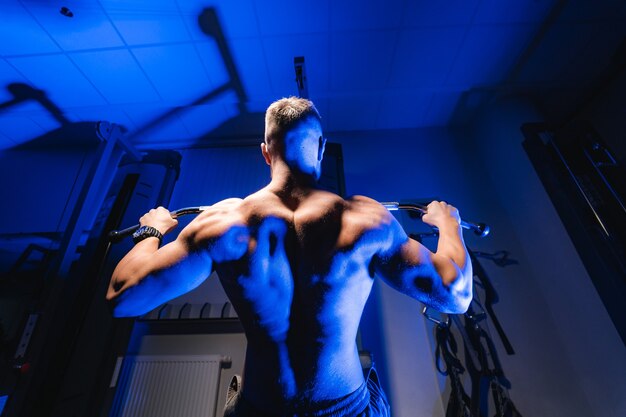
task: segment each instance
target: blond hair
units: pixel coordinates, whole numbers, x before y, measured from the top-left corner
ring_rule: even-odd
[[[268,144],[272,141],[283,138],[285,133],[299,122],[312,118],[321,123],[321,117],[313,102],[307,99],[291,96],[293,97],[283,98],[274,102],[267,108],[265,118],[265,140]]]

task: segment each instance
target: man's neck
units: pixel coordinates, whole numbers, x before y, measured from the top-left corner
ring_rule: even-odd
[[[280,196],[289,196],[295,198],[306,195],[313,189],[317,189],[317,180],[312,176],[294,172],[285,164],[281,163],[272,167],[272,179],[270,183],[266,188]]]

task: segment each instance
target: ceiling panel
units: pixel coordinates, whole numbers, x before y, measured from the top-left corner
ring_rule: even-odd
[[[61,121],[57,120],[53,115],[48,112],[44,110],[40,110],[35,112],[30,112],[27,117],[42,129],[42,130],[46,132],[54,130],[60,128],[62,125]]]
[[[329,101],[328,113],[326,117],[328,121],[328,129],[332,131],[357,130],[377,129],[378,124],[378,117],[381,101],[381,96],[377,93],[376,95],[335,97]]]
[[[332,33],[331,38],[330,84],[333,91],[340,91],[382,89],[386,87],[390,72],[397,38],[397,31],[369,31],[362,32]]]
[[[111,106],[92,106],[88,107],[72,108],[73,121],[106,121],[112,123],[118,124],[131,131],[136,129],[137,127],[129,117],[126,112],[119,108]]]
[[[45,91],[50,99],[59,107],[67,107],[89,105],[98,105],[105,104],[105,100],[68,58],[64,55],[45,55],[43,56],[36,56],[13,58],[8,59],[9,63],[19,70],[34,86]]]
[[[102,10],[98,7],[88,3],[83,6],[79,3],[75,5],[64,4],[74,13],[74,17],[66,17],[59,12],[60,6],[55,2],[37,3],[26,3],[27,8],[41,25],[52,37],[62,49],[66,51],[99,48],[123,46],[123,43],[110,21]]]
[[[451,70],[448,75],[446,85],[469,88],[479,85],[493,85],[505,80],[522,53],[529,43],[537,29],[537,25],[523,24],[510,24],[506,25],[486,25],[474,26],[470,28]]]
[[[314,94],[323,95],[328,91],[330,66],[329,57],[329,34],[316,34],[312,35],[296,35],[285,37],[278,37],[264,38],[263,47],[271,83],[273,96],[277,98],[297,94],[297,86],[295,80],[294,57],[304,56],[309,92],[313,96]]]
[[[271,95],[267,95],[264,99],[256,100],[251,100],[246,103],[246,107],[248,112],[255,113],[260,113],[264,114],[267,108],[276,98]],[[313,98],[317,107],[318,104],[317,99]]]
[[[466,25],[471,22],[480,0],[459,0],[437,1],[420,1],[408,0],[404,14],[404,26],[412,28],[419,27],[449,26],[462,25]]]
[[[180,117],[179,112],[171,114],[177,108],[158,106],[144,105],[142,106],[123,106],[124,111],[137,128],[137,133],[131,132],[131,142],[138,146],[147,145],[156,146],[160,143],[174,144],[175,143],[188,143],[192,136],[187,130]]]
[[[426,87],[431,88],[438,88],[446,79],[466,32],[464,27],[457,26],[414,29],[401,31],[393,62],[389,86],[397,88]]]
[[[28,82],[25,78],[3,59],[0,59],[0,104],[13,99],[15,97],[10,93],[7,88],[10,84],[15,83],[26,83]]]
[[[482,0],[473,19],[473,23],[478,24],[497,24],[520,23],[542,23],[551,10],[557,2],[556,0],[523,1]]]
[[[334,31],[370,30],[373,29],[395,29],[401,24],[403,17],[405,0],[373,0],[359,3],[359,7],[355,7],[351,2],[341,1],[334,1],[330,3],[330,27]]]
[[[187,26],[192,38],[196,40],[203,40],[207,38],[207,34],[202,31],[198,22],[198,18],[206,8],[213,7],[216,11],[221,29],[227,39],[232,40],[232,39],[256,37],[259,35],[257,17],[255,7],[252,0],[243,0],[222,2],[216,1],[195,0],[191,1],[183,1],[179,2],[182,17]]]
[[[427,110],[425,113],[423,123],[424,126],[445,126],[452,122],[453,117],[462,97],[462,93],[457,91],[441,91],[433,93],[433,94]]]
[[[329,4],[330,0],[303,0],[299,1],[281,0],[256,0],[255,3],[258,17],[260,34],[264,36],[271,35],[301,34],[326,32],[329,28]]]
[[[153,47],[132,48],[132,51],[139,63],[150,79],[160,95],[164,100],[177,105],[189,104],[209,91],[213,86],[204,70],[194,46],[189,44],[181,44]]]
[[[237,70],[248,98],[252,101],[261,100],[268,97],[272,94],[269,75],[263,50],[263,43],[258,39],[250,38],[252,39],[236,39],[231,42],[231,49]]]
[[[110,12],[109,15],[113,23],[127,44],[131,46],[175,42],[180,42],[189,41],[191,38],[182,18],[178,13],[164,12],[145,12],[144,11],[130,13]]]
[[[93,52],[75,53],[69,57],[91,81],[102,94],[110,104],[127,103],[152,102],[160,100],[160,98],[128,50],[122,49]]]
[[[377,127],[381,129],[392,129],[413,128],[423,126],[425,116],[430,104],[433,94],[429,92],[422,92],[415,91],[411,92],[393,92],[384,94],[382,99]]]
[[[221,54],[216,42],[212,40],[202,42],[198,42],[193,45],[199,57],[206,74],[210,83],[202,89],[207,91],[222,85],[230,80],[230,78],[226,68],[224,58]]]
[[[101,0],[97,0],[102,6],[102,7],[108,11],[125,12],[131,11],[138,12],[136,11],[143,12],[144,11],[149,12],[153,11],[160,12],[176,12],[178,9],[178,0]],[[188,0],[184,0],[179,3],[183,3]]]
[[[2,3],[2,13],[0,13],[0,48],[0,54],[5,55],[12,55],[59,52],[60,50],[58,46],[24,8],[23,6],[16,1],[8,1]]]
[[[223,100],[216,100],[204,105],[190,106],[180,113],[180,118],[190,135],[195,138],[208,134],[215,128],[228,119],[237,115],[235,107],[231,106],[226,106]]]
[[[25,116],[12,114],[10,115],[4,114],[0,114],[0,132],[10,140],[16,144],[24,143],[36,138],[46,133],[46,130],[44,129],[29,118]]]

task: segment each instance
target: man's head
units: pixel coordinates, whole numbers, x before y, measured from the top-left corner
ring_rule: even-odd
[[[288,167],[296,173],[312,176],[317,180],[321,172],[321,164],[325,143],[322,133],[321,118],[313,103],[309,100],[295,97],[288,97],[274,102],[267,109],[265,119],[265,138],[261,148],[266,161],[270,166],[273,158],[277,158],[286,163]]]

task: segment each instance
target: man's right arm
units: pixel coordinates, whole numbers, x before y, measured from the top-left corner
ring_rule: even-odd
[[[202,250],[194,244],[195,227],[192,223],[179,234],[176,240],[159,248],[159,240],[153,236],[136,244],[133,248],[118,264],[113,273],[106,298],[111,303],[114,317],[126,317],[144,314],[164,303],[195,288],[211,274],[212,261],[206,250]],[[142,217],[142,224],[153,225],[163,233],[174,226],[166,227],[160,226],[167,216],[173,222],[167,210],[160,208]]]
[[[396,219],[389,212],[386,221],[389,234],[381,249],[374,257],[373,261],[376,272],[394,288],[440,311],[455,314],[465,313],[472,298],[472,266],[463,240],[458,211],[445,203],[433,202],[428,207],[428,212],[422,217],[423,221],[439,228],[439,239],[437,249],[434,253],[420,243],[408,237]]]
[[[247,251],[249,239],[249,231],[241,214],[237,208],[241,205],[242,199],[227,199],[213,205],[202,212],[180,232],[176,240],[160,248],[158,238],[151,237],[139,242],[119,263],[113,273],[106,298],[111,303],[115,317],[136,316],[147,313],[161,304],[192,290],[202,283],[212,272],[213,263],[238,259]],[[178,224],[165,208],[160,207],[149,212],[140,219],[140,224],[154,227],[164,235]]]

